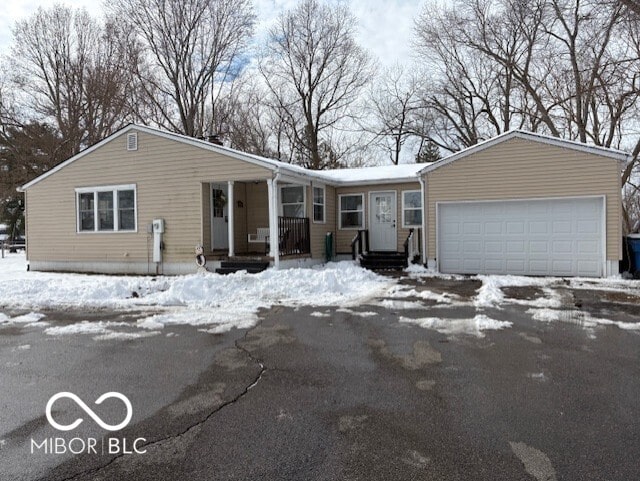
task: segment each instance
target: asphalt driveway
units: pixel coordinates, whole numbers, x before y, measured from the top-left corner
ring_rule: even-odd
[[[472,302],[482,284],[477,279],[401,279],[407,295],[347,309],[275,307],[260,313],[261,323],[249,330],[212,335],[189,326],[174,326],[155,337],[96,341],[89,336],[48,337],[39,329],[8,327],[0,328],[0,480],[254,480],[629,480],[638,478],[637,455],[640,450],[640,331],[621,327],[640,321],[640,293],[583,285],[577,290],[568,283],[554,286],[556,319],[552,322],[534,319],[541,298],[549,295],[546,287],[516,286],[502,288],[505,299],[499,305],[479,307]],[[116,435],[103,432],[89,418],[73,435],[57,432],[48,424],[43,411],[49,397],[59,391],[74,391],[89,404],[106,391],[123,391],[134,406],[132,422]],[[140,442],[145,454],[30,454],[30,441],[58,437],[98,438],[109,435]],[[479,313],[498,323],[511,323],[510,327],[473,333],[444,328],[442,323],[474,318]],[[127,321],[129,313],[47,313],[49,322],[64,323],[76,319]],[[61,403],[56,413],[57,419],[70,422],[81,415],[76,405]],[[118,420],[122,406],[108,402],[96,409],[104,419]],[[436,295],[454,296],[455,302],[443,302]],[[612,324],[592,321],[605,318]]]

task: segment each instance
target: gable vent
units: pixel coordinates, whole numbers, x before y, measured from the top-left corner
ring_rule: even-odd
[[[137,133],[129,133],[127,136],[127,150],[130,151],[136,151],[138,148],[138,138]]]

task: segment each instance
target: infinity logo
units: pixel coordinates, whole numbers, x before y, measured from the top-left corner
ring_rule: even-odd
[[[46,406],[46,416],[50,424],[56,429],[62,431],[69,431],[75,429],[83,422],[83,418],[79,418],[69,425],[62,425],[56,422],[53,418],[51,412],[53,404],[59,399],[64,398],[68,398],[72,400],[81,408],[102,428],[109,431],[117,431],[123,429],[130,421],[132,417],[132,406],[127,397],[120,393],[116,392],[108,392],[99,397],[94,404],[99,405],[105,400],[111,398],[116,398],[121,400],[125,405],[127,410],[127,414],[124,420],[120,423],[116,425],[111,425],[106,423],[86,404],[76,395],[70,392],[60,392],[51,397]]]

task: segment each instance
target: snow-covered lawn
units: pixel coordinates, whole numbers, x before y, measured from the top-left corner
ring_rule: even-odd
[[[361,268],[350,262],[329,263],[321,268],[270,270],[257,274],[237,273],[223,276],[211,273],[172,277],[116,276],[31,272],[27,272],[24,254],[11,254],[0,260],[0,305],[9,310],[24,310],[35,311],[27,317],[0,318],[0,323],[35,323],[43,316],[36,312],[42,309],[80,308],[84,309],[149,310],[149,315],[139,319],[136,325],[148,333],[157,332],[167,325],[174,324],[198,325],[208,332],[225,332],[235,327],[246,328],[256,324],[258,310],[276,305],[299,306],[354,306],[364,303],[386,291],[394,282],[387,278]],[[68,326],[47,328],[45,332],[54,335],[85,333],[116,338],[121,323],[111,322],[94,323],[85,322]]]

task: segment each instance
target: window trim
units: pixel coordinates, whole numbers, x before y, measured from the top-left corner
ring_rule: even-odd
[[[75,188],[76,229],[76,234],[90,234],[106,234],[129,233],[138,233],[138,215],[137,184],[125,184],[123,185],[116,185]],[[134,229],[128,229],[124,230],[119,228],[119,210],[118,191],[125,191],[127,190],[133,190],[134,194]],[[99,221],[97,196],[98,192],[112,192],[113,198],[113,202],[114,230],[99,230]],[[80,194],[85,194],[93,192],[94,198],[93,212],[94,216],[94,230],[81,230],[80,201]]]
[[[338,199],[338,224],[340,230],[361,230],[366,228],[366,218],[365,213],[366,209],[365,200],[365,192],[357,192],[355,193],[349,193],[339,194]],[[359,212],[361,211],[351,210],[343,211],[341,199],[348,196],[360,196],[362,200],[362,224],[359,226],[354,226],[342,227],[342,212]]]
[[[326,185],[312,185],[312,218],[313,223],[320,224],[326,224],[326,206],[327,202],[326,191]],[[323,201],[322,204],[315,203],[315,194],[314,189],[321,189],[323,197]],[[322,205],[322,216],[322,220],[315,220],[315,206],[317,205]]]
[[[405,219],[405,193],[418,193],[420,197],[421,201],[421,206],[418,208],[409,208],[408,210],[421,210],[421,216],[424,217],[424,209],[423,207],[424,201],[421,190],[404,190],[401,192],[402,196],[402,228],[406,229],[417,228],[422,228],[422,221],[420,224],[412,225],[406,224]]]
[[[303,214],[304,214],[301,218],[308,218],[307,207],[307,189],[305,185],[297,184],[286,184],[284,185],[280,185],[278,189],[279,197],[278,201],[279,215],[284,217],[284,208],[282,190],[284,188],[292,188],[290,187],[302,188],[303,194],[303,203],[302,201],[303,209]],[[290,203],[286,203],[286,205],[299,205],[297,202],[296,204]]]

